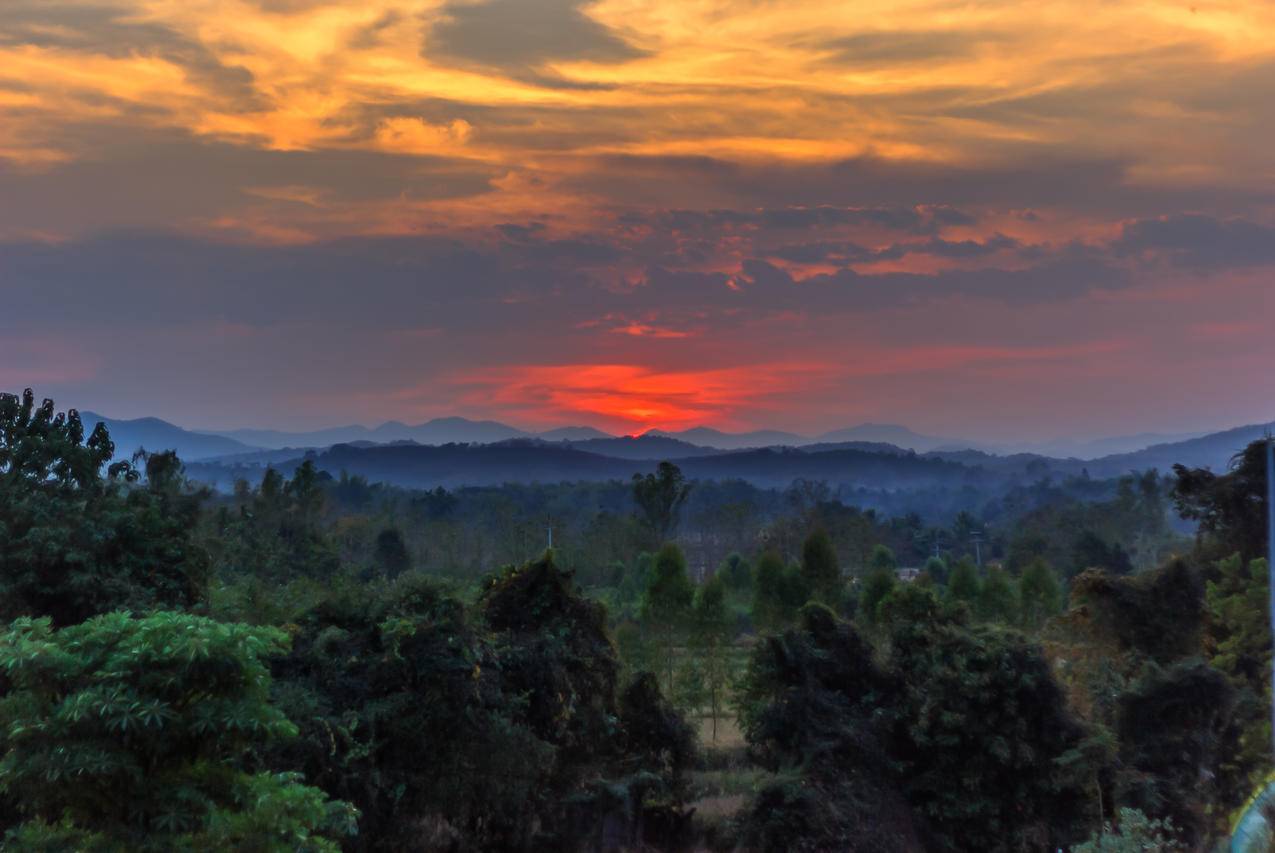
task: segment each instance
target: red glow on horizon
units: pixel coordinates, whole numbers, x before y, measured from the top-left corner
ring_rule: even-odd
[[[510,366],[468,372],[456,377],[457,384],[469,388],[465,400],[508,412],[529,421],[558,423],[573,416],[607,424],[635,437],[652,429],[678,429],[707,424],[730,426],[738,423],[741,414],[767,408],[767,398],[805,390],[829,372],[826,366],[811,364],[783,364],[700,370],[664,370],[623,364]]]

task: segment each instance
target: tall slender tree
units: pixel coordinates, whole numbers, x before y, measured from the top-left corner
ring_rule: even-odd
[[[691,487],[678,467],[670,462],[664,461],[659,464],[655,473],[643,475],[635,474],[633,478],[633,493],[641,518],[653,537],[655,546],[664,543],[676,529],[681,508],[689,495]]]
[[[809,535],[803,544],[801,568],[803,578],[812,598],[830,606],[837,606],[841,597],[841,574],[835,549],[831,539],[826,530],[818,528]]]
[[[666,678],[665,693],[672,694],[675,660],[678,646],[689,623],[695,596],[695,588],[688,575],[685,557],[680,548],[671,543],[663,546],[657,555],[642,604],[642,619],[655,633]]]

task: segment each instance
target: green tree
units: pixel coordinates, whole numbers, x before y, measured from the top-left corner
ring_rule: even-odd
[[[1043,559],[1037,558],[1026,566],[1019,581],[1019,610],[1021,621],[1024,627],[1031,630],[1038,630],[1046,620],[1060,612],[1063,606],[1061,586],[1055,573]]]
[[[548,553],[544,558],[505,572],[487,583],[480,602],[485,621],[499,635],[498,668],[504,684],[505,703],[517,709],[515,719],[555,750],[531,813],[541,826],[541,838],[531,840],[535,849],[561,849],[606,823],[641,823],[649,803],[661,803],[665,820],[686,819],[677,808],[685,794],[685,774],[694,758],[694,734],[661,692],[654,676],[640,673],[624,690],[618,686],[619,662],[608,633],[605,606],[583,595]],[[668,579],[655,599],[663,602],[656,612],[684,627],[695,590],[686,579],[688,594],[678,592],[686,566],[679,550],[672,546],[658,555],[654,574]],[[594,826],[581,826],[582,819],[592,819]]]
[[[809,596],[799,569],[785,565],[783,560],[775,551],[767,551],[759,559],[756,570],[752,611],[753,624],[760,630],[777,630],[794,622],[798,612]]]
[[[642,620],[656,633],[660,656],[666,676],[666,690],[671,693],[673,686],[673,673],[677,649],[689,622],[695,595],[695,587],[689,577],[685,558],[680,548],[670,543],[660,547],[642,604]]]
[[[805,607],[801,628],[758,643],[740,687],[741,720],[747,739],[765,765],[784,773],[761,789],[743,819],[743,834],[752,847],[816,850],[996,850],[1053,849],[1081,839],[1093,822],[1087,821],[1091,798],[1085,784],[1093,776],[1063,765],[1083,745],[1087,730],[1068,710],[1064,695],[1039,647],[1016,632],[989,625],[966,626],[962,610],[946,608],[930,590],[903,584],[882,603],[878,630],[888,652],[881,656],[857,630],[817,604]]]
[[[1086,530],[1077,535],[1073,548],[1071,577],[1088,568],[1100,568],[1114,575],[1123,575],[1131,573],[1133,569],[1132,562],[1127,552],[1117,543],[1109,544],[1093,531]]]
[[[966,556],[956,563],[949,578],[946,591],[949,600],[955,602],[963,602],[973,608],[978,600],[981,590],[981,583],[978,571],[972,559]]]
[[[696,595],[693,616],[693,636],[696,653],[695,659],[697,679],[702,686],[708,703],[711,722],[711,737],[716,743],[718,726],[732,678],[730,647],[733,631],[733,621],[726,605],[726,590],[723,578],[719,574],[702,585]]]
[[[618,601],[624,604],[639,603],[649,583],[651,575],[654,569],[655,555],[649,552],[642,551],[634,558],[632,567],[626,570],[617,593]]]
[[[123,608],[139,611],[192,606],[205,595],[209,568],[207,554],[191,539],[206,492],[189,485],[182,476],[180,463],[172,453],[145,456],[146,485],[139,484],[143,472],[127,462],[111,462],[115,451],[106,428],[99,423],[87,440],[77,411],[57,415],[50,399],[37,408],[30,388],[20,398],[7,394],[0,395],[0,619],[6,622],[18,616],[49,616],[57,626],[74,624],[96,614]]]
[[[436,581],[411,571],[385,584],[330,584],[327,597],[296,618],[294,649],[279,662],[276,689],[281,707],[301,726],[302,736],[283,743],[267,757],[274,765],[298,767],[329,794],[353,801],[363,812],[359,840],[349,846],[363,850],[452,849],[562,849],[609,826],[636,832],[652,802],[676,817],[694,738],[646,673],[642,689],[622,689],[619,658],[609,636],[605,607],[582,594],[572,576],[548,555],[485,580],[473,611]]]
[[[388,577],[395,577],[411,568],[411,559],[401,530],[395,527],[388,527],[381,530],[376,537],[373,555],[373,559],[377,567]]]
[[[215,622],[186,614],[159,612],[140,619],[121,612],[98,616],[80,625],[54,630],[49,619],[19,619],[0,640],[0,665],[11,685],[0,704],[4,757],[0,764],[0,788],[14,798],[25,823],[14,830],[9,841],[23,848],[61,839],[77,849],[335,851],[340,847],[325,834],[353,831],[356,814],[346,803],[330,802],[320,790],[302,785],[294,774],[248,773],[241,758],[270,739],[295,736],[297,728],[269,702],[270,674],[262,658],[283,653],[287,642],[281,631]]]
[[[1136,809],[1121,808],[1116,824],[1106,823],[1100,833],[1084,843],[1071,848],[1072,853],[1143,853],[1148,850],[1160,853],[1186,849],[1175,837],[1175,830],[1171,821],[1152,820]]]
[[[898,583],[896,574],[894,570],[882,568],[877,568],[872,571],[864,582],[858,601],[857,619],[865,625],[870,626],[877,624],[878,610],[881,602],[885,600],[895,588]]]
[[[801,570],[803,579],[812,598],[830,606],[835,606],[840,602],[842,590],[841,573],[833,543],[826,530],[819,528],[812,532],[804,542],[802,550]]]
[[[665,542],[676,528],[680,511],[689,494],[691,487],[678,467],[670,462],[664,461],[659,464],[655,473],[643,475],[637,474],[633,476],[633,495],[643,521],[652,535],[656,545]]]
[[[873,549],[868,562],[868,567],[869,571],[886,571],[895,572],[898,568],[898,562],[893,551],[883,544],[877,544]]]
[[[1172,499],[1182,518],[1198,522],[1206,559],[1219,559],[1238,551],[1244,561],[1261,557],[1266,544],[1267,494],[1265,463],[1266,446],[1263,440],[1250,443],[1232,462],[1229,472],[1218,474],[1206,469],[1191,469],[1181,465],[1174,465],[1176,480],[1172,490]]]
[[[949,573],[947,565],[944,560],[936,556],[932,556],[927,559],[924,567],[924,571],[932,580],[936,584],[940,586],[947,586]]]
[[[1237,553],[1215,564],[1216,580],[1206,583],[1206,600],[1213,651],[1210,663],[1225,675],[1236,692],[1235,730],[1229,733],[1229,750],[1219,771],[1220,785],[1228,802],[1247,795],[1260,783],[1270,768],[1271,639],[1269,616],[1269,579],[1266,559],[1251,560],[1246,566]]]
[[[1230,719],[1234,694],[1224,675],[1198,659],[1186,659],[1163,668],[1153,663],[1147,664],[1134,684],[1119,697],[1116,733],[1119,745],[1120,771],[1115,782],[1117,801],[1123,806],[1136,808],[1153,818],[1169,820],[1179,829],[1183,842],[1191,849],[1197,849],[1209,835],[1207,809],[1217,793],[1203,769],[1214,767],[1224,746],[1224,734]]]
[[[754,579],[752,567],[746,559],[738,553],[732,553],[725,558],[717,570],[717,574],[721,575],[729,591],[736,594],[745,595],[752,591]]]
[[[1014,624],[1018,617],[1017,596],[1012,579],[1000,566],[992,565],[988,569],[977,599],[975,610],[980,619],[1003,624]]]
[[[273,468],[267,468],[258,487],[251,491],[244,482],[236,491],[238,516],[224,524],[218,566],[222,575],[287,581],[299,578],[329,579],[339,570],[340,562],[336,547],[321,522],[325,499],[322,485],[331,477],[316,470],[311,460],[306,460],[295,471],[292,480],[287,480]]]

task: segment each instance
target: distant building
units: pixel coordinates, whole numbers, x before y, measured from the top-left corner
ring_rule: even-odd
[[[924,569],[913,567],[905,567],[896,570],[896,577],[901,582],[910,583],[918,579],[922,573]]]

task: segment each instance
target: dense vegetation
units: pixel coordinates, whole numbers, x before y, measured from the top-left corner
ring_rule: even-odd
[[[767,490],[732,481],[690,480],[674,464],[616,483],[407,490],[302,464],[218,494],[194,482],[172,452],[115,462],[110,436],[100,427],[87,436],[74,410],[61,414],[27,394],[0,399],[0,830],[12,850],[474,850],[478,849],[1049,850],[1204,849],[1227,834],[1232,815],[1270,771],[1271,656],[1263,527],[1265,477],[1259,446],[1243,449],[1231,471],[1146,472],[1110,481],[1040,479],[966,511],[926,516],[859,508],[815,480]],[[1174,513],[1199,527],[1189,539]]]

